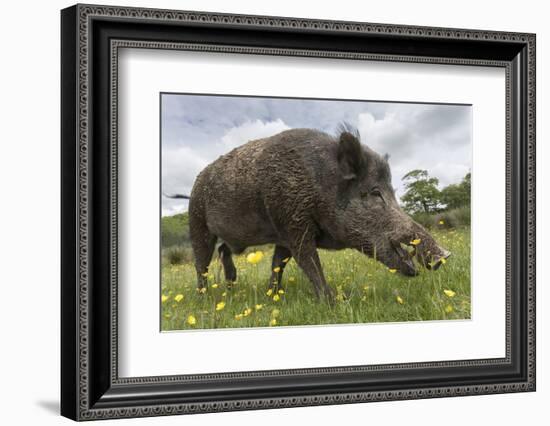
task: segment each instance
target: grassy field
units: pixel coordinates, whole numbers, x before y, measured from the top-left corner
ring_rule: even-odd
[[[162,267],[161,316],[162,331],[198,329],[363,323],[461,319],[470,318],[470,228],[436,229],[431,233],[442,246],[452,251],[453,255],[438,271],[432,272],[422,269],[419,276],[412,278],[405,277],[391,271],[383,265],[353,250],[333,251],[319,250],[327,282],[336,290],[336,302],[333,306],[315,299],[312,286],[293,260],[289,261],[283,276],[284,293],[267,295],[267,284],[270,274],[272,247],[253,248],[265,254],[259,263],[253,264],[246,261],[247,252],[234,258],[239,277],[231,289],[226,287],[220,262],[216,259],[210,265],[208,279],[209,289],[201,295],[197,292],[194,266],[190,261],[174,265],[165,260]]]

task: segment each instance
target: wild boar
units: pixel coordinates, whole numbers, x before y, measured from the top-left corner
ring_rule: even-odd
[[[282,275],[289,258],[293,258],[311,281],[317,298],[325,296],[332,301],[334,292],[326,282],[317,248],[336,250],[348,248],[355,249],[410,277],[418,274],[412,257],[416,256],[425,267],[435,269],[451,254],[438,245],[427,231],[400,208],[394,192],[388,160],[361,143],[359,132],[348,125],[341,125],[336,136],[310,129],[291,129],[267,138],[250,141],[234,149],[208,165],[197,177],[190,196],[189,207],[190,236],[194,255],[199,290],[207,285],[206,275],[218,239],[222,242],[218,249],[227,281],[235,281],[238,274],[231,257],[233,253],[242,253],[247,247],[268,244],[275,244],[269,288],[280,288]]]

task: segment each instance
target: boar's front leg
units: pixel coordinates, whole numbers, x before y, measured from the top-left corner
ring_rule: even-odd
[[[300,244],[291,249],[292,254],[297,263],[307,276],[313,285],[316,296],[319,299],[322,293],[331,304],[334,300],[334,293],[331,287],[328,286],[324,276],[321,264],[315,244],[314,239],[303,239]]]
[[[237,278],[237,272],[234,264],[232,258],[232,253],[230,247],[226,243],[222,243],[219,247],[218,250],[221,262],[223,266],[226,281],[231,282],[235,282]]]
[[[291,251],[287,248],[276,244],[272,261],[272,268],[271,277],[269,282],[268,289],[275,289],[275,291],[282,289],[281,282],[282,277],[285,266],[292,256]]]

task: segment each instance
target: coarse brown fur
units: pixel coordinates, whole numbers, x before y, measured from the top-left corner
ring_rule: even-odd
[[[272,274],[268,285],[279,287],[286,259],[293,257],[311,281],[317,297],[324,295],[332,299],[333,291],[325,279],[316,248],[338,249],[355,248],[406,275],[416,275],[416,270],[410,254],[405,248],[415,239],[422,241],[414,247],[418,256],[427,267],[436,266],[450,254],[439,247],[427,231],[403,212],[397,202],[391,183],[391,174],[387,160],[362,144],[356,131],[344,126],[337,137],[312,129],[292,129],[267,138],[251,141],[220,157],[204,169],[197,178],[191,194],[189,208],[190,233],[195,259],[199,289],[207,285],[205,276],[218,240],[223,241],[218,250],[228,281],[236,280],[236,271],[231,258],[232,253],[240,253],[247,247],[270,243],[276,245],[271,268],[279,271]]]

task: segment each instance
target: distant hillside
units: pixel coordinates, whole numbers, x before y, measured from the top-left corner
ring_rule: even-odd
[[[179,245],[190,245],[189,232],[189,217],[187,212],[161,218],[161,244],[163,248]]]

